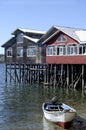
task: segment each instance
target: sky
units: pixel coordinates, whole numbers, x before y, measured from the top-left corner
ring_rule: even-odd
[[[0,54],[4,54],[4,50],[1,46],[12,37],[12,33],[15,29],[20,28],[25,28],[29,29],[42,30],[46,31],[52,27],[53,25],[71,27],[85,29],[86,29],[86,0],[0,0]]]

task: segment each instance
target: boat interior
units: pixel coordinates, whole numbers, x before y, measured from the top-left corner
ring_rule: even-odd
[[[45,110],[50,111],[63,111],[64,110],[62,106],[62,104],[53,104],[45,103],[44,108]]]

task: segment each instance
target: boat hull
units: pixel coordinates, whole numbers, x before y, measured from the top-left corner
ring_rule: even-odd
[[[70,127],[71,123],[74,118],[76,113],[74,109],[71,110],[73,111],[66,111],[68,110],[62,111],[48,111],[44,109],[44,103],[43,105],[42,109],[43,107],[44,116],[47,120],[59,125],[60,126],[64,128],[66,128]]]

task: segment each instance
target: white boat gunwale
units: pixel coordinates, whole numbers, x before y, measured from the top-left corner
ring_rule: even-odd
[[[63,103],[61,104],[53,104],[55,105],[47,103],[43,103],[42,107],[43,111],[45,111],[47,113],[57,113],[58,110],[58,112],[69,113],[75,113],[77,111],[75,109]],[[46,110],[45,105],[53,107],[55,107],[56,105],[57,109],[49,109],[47,108]],[[62,109],[61,110],[61,108],[62,108]]]

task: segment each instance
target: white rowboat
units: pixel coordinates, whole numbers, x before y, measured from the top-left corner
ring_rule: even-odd
[[[76,112],[76,110],[69,106],[63,103],[61,104],[56,103],[58,104],[47,103],[43,103],[42,108],[44,115],[45,118],[50,121],[54,123],[59,125],[64,128],[69,128],[71,124],[71,123],[73,120],[75,116]]]

